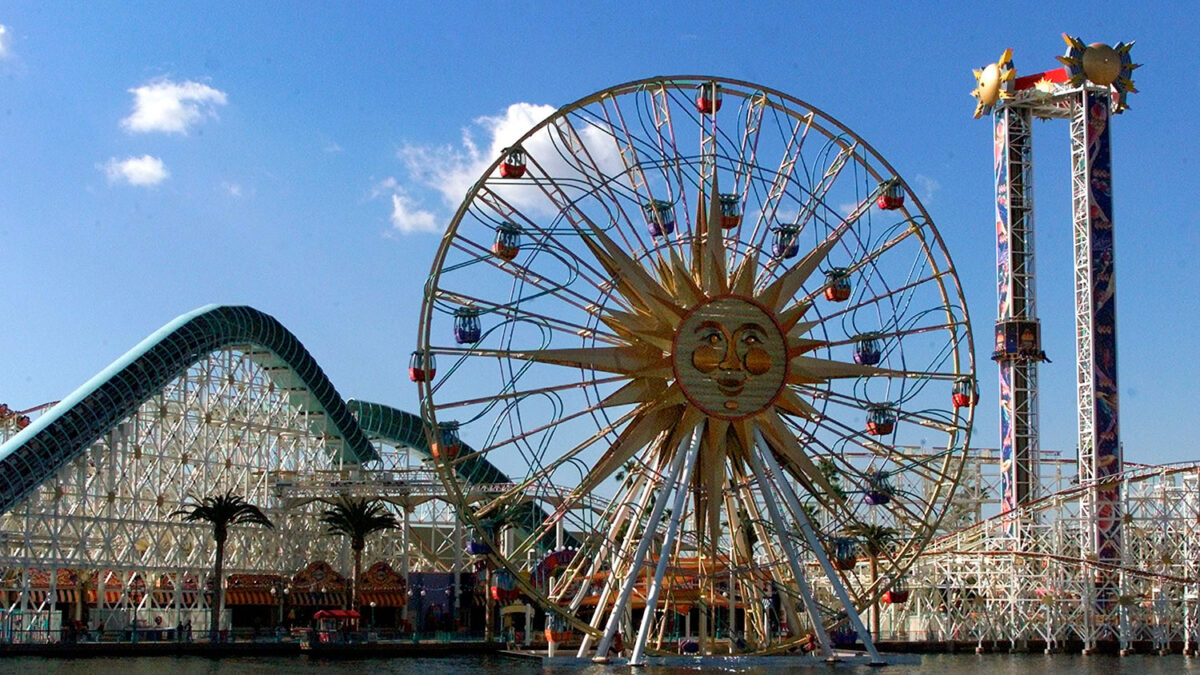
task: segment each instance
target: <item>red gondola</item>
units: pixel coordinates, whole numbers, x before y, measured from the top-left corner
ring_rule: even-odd
[[[436,373],[436,365],[434,356],[431,354],[426,358],[423,352],[419,351],[413,351],[410,358],[409,371],[410,380],[414,382],[427,382],[432,381]]]
[[[719,201],[722,213],[721,226],[724,229],[730,229],[735,228],[741,223],[742,217],[739,198],[737,194],[725,193],[719,195]]]
[[[497,257],[507,261],[513,260],[518,254],[520,247],[520,230],[516,224],[509,222],[504,222],[497,228],[496,237],[492,249],[493,254]]]
[[[696,104],[698,111],[704,114],[712,114],[716,112],[721,108],[722,100],[722,94],[720,86],[714,82],[708,82],[698,86],[696,94]]]
[[[952,402],[955,408],[967,407],[971,407],[977,404],[979,400],[979,394],[978,385],[971,378],[963,377],[955,380],[952,397]]]
[[[894,210],[903,207],[905,199],[903,187],[899,181],[895,179],[881,184],[881,190],[876,202],[880,209],[889,210]]]
[[[828,301],[835,302],[843,302],[849,299],[852,291],[852,287],[849,278],[849,272],[844,268],[833,268],[826,272],[826,287],[824,291],[824,296]]]
[[[442,460],[452,460],[457,457],[461,449],[461,440],[458,432],[459,424],[456,420],[438,424],[440,440],[433,445],[432,452],[435,459]]]
[[[505,158],[500,167],[500,177],[514,179],[523,177],[526,171],[526,157],[523,148],[516,146],[511,148],[505,149]]]
[[[556,613],[548,613],[544,634],[547,642],[564,643],[572,639],[573,635],[572,629],[562,617]]]
[[[868,409],[867,425],[866,425],[868,433],[879,436],[883,436],[891,434],[894,430],[896,421],[896,412],[889,406],[873,406]]]
[[[511,574],[506,570],[501,569],[493,573],[493,579],[491,589],[490,589],[493,600],[506,604],[515,601],[519,596],[519,590],[515,580]]]

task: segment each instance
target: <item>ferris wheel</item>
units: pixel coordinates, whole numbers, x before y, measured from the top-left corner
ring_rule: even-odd
[[[676,651],[671,636],[696,636],[703,652],[720,635],[742,652],[761,653],[813,638],[828,650],[827,631],[902,583],[903,573],[930,538],[950,498],[967,448],[976,393],[971,335],[961,289],[941,238],[910,188],[868,144],[839,122],[798,99],[759,85],[708,76],[640,80],[598,92],[558,110],[504,151],[468,193],[445,234],[428,279],[410,375],[418,384],[439,474],[491,551],[491,561],[545,609],[552,622],[604,653],[619,633],[639,651]]]

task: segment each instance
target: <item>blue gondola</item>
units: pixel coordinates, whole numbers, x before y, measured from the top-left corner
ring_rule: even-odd
[[[876,471],[868,475],[868,488],[863,501],[870,506],[884,505],[890,502],[893,496],[895,491],[890,482],[889,473],[884,471]]]
[[[457,344],[472,344],[478,342],[481,336],[481,326],[479,317],[480,313],[478,309],[471,307],[462,307],[455,310],[454,335]]]
[[[786,224],[773,228],[774,235],[772,249],[773,256],[780,259],[788,259],[797,256],[799,250],[798,241],[799,227],[793,224]]]
[[[675,228],[675,218],[671,202],[659,200],[652,200],[642,206],[649,234],[655,238],[673,233]]]
[[[854,360],[857,364],[864,365],[877,365],[882,360],[882,347],[881,340],[878,333],[871,332],[861,334],[855,337]]]

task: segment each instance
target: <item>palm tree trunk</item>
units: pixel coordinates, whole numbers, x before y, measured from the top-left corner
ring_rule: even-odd
[[[210,641],[216,641],[219,635],[220,613],[224,605],[223,565],[225,538],[217,538],[216,543],[216,558],[214,566],[214,583],[213,604],[211,610]]]
[[[347,609],[354,610],[358,602],[357,591],[358,593],[358,582],[361,571],[362,555],[362,547],[354,547],[354,557],[350,593]]]
[[[878,599],[872,601],[871,608],[871,627],[872,637],[875,642],[880,641],[880,616]],[[878,571],[878,557],[873,554],[870,558],[870,565],[871,587],[874,588],[877,581]]]

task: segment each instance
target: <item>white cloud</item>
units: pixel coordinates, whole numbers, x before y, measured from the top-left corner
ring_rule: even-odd
[[[392,193],[393,210],[390,218],[393,226],[403,234],[409,234],[417,232],[435,232],[439,230],[436,216],[432,212],[420,209],[410,198],[400,192]]]
[[[323,152],[330,154],[335,154],[343,152],[343,148],[339,144],[335,142],[330,142],[323,147]]]
[[[135,186],[155,186],[170,176],[161,159],[146,154],[141,157],[130,157],[123,160],[112,158],[102,167],[110,183],[125,183]]]
[[[420,208],[419,202],[408,195],[395,178],[390,176],[373,184],[368,197],[373,200],[383,197],[390,197],[392,205],[390,220],[395,231],[405,235],[426,232],[437,232],[442,230],[441,219],[433,212]],[[390,239],[391,232],[384,235]]]
[[[390,176],[373,185],[370,192],[370,199],[376,199],[384,195],[389,195],[399,190],[398,180]]]
[[[0,59],[8,58],[11,54],[11,33],[8,27],[0,23]]]
[[[438,191],[448,209],[456,208],[483,173],[498,157],[531,129],[556,111],[555,107],[542,104],[514,103],[500,115],[477,118],[472,127],[465,129],[459,147],[404,146],[398,152],[412,180]],[[521,143],[531,160],[537,162],[546,174],[565,180],[581,175],[561,153],[561,139],[556,139],[544,129]],[[591,159],[606,173],[613,175],[623,172],[621,159],[608,133],[597,126],[580,128],[579,133],[592,154]],[[539,187],[513,184],[498,186],[495,190],[516,207],[539,213],[556,212],[557,208],[548,202]],[[475,141],[477,133],[485,139],[482,146]]]
[[[191,81],[179,83],[166,79],[161,79],[130,90],[134,97],[134,110],[130,116],[122,120],[122,126],[132,132],[158,132],[186,134],[190,127],[207,117],[216,117],[215,107],[227,104],[227,94],[207,85]]]
[[[374,184],[371,193],[372,199],[387,195],[392,197],[392,223],[400,233],[442,231],[468,192],[505,149],[512,146],[534,127],[556,112],[555,106],[515,102],[498,115],[480,117],[464,130],[458,145],[432,146],[404,145],[397,153],[407,173],[406,186],[430,189],[442,198],[438,209],[427,210],[392,176]],[[581,184],[582,174],[571,158],[564,157],[561,149],[563,140],[552,135],[550,130],[544,129],[520,142],[529,158],[531,171],[543,172],[569,184]],[[508,203],[530,215],[554,215],[560,209],[547,199],[541,187],[521,182],[502,182],[489,186]],[[595,122],[595,126],[575,126],[601,173],[616,176],[625,170],[612,135]]]
[[[220,185],[221,190],[230,196],[236,199],[240,199],[244,197],[252,197],[256,191],[252,188],[247,188],[239,183],[224,181]]]
[[[930,201],[934,195],[941,187],[940,182],[935,179],[921,174],[917,174],[914,180],[920,192],[919,198],[924,201]]]

